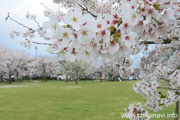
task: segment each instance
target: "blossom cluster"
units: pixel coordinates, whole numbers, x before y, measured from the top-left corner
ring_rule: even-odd
[[[126,111],[126,117],[130,119],[131,120],[149,120],[150,118],[148,115],[148,111],[145,109],[143,109],[141,104],[139,102],[137,105],[131,104],[130,105],[128,108],[129,109],[125,109]]]
[[[146,106],[156,112],[158,112],[161,108],[162,110],[162,105],[166,105],[167,106],[173,104],[174,101],[177,101],[177,97],[179,96],[174,93],[177,92],[179,88],[179,69],[178,71],[180,64],[180,53],[179,51],[175,51],[173,50],[166,46],[162,46],[164,47],[159,47],[159,49],[154,50],[151,52],[150,52],[148,56],[142,58],[144,69],[148,69],[147,70],[146,72],[142,72],[142,81],[140,81],[135,84],[134,83],[134,88],[135,92],[140,94],[145,98],[147,99]],[[158,80],[163,80],[169,84],[171,86],[165,87],[167,86],[160,86],[160,84],[156,81],[160,81]],[[169,89],[166,94],[163,94],[165,93],[160,91],[162,90],[159,88]]]
[[[96,12],[92,12],[92,8],[94,11],[96,6],[99,10],[98,5],[101,4],[102,5],[104,1],[100,1],[92,0],[89,1],[85,0],[81,1],[77,0],[69,1],[70,0],[58,1],[58,0],[54,2],[57,3],[65,4],[69,7],[71,6],[66,15],[62,16],[62,19],[59,21],[55,15],[48,16],[50,20],[44,23],[44,27],[47,31],[47,34],[51,40],[53,44],[50,48],[51,52],[60,54],[66,60],[75,61],[75,59],[84,59],[87,61],[92,61],[99,56],[103,58],[110,58],[112,59],[121,58],[125,56],[129,56],[131,54],[135,54],[139,52],[140,48],[139,46],[142,40],[147,40],[157,42],[163,42],[158,40],[161,37],[165,37],[172,34],[176,28],[177,24],[177,18],[179,18],[177,1],[167,1],[155,0],[151,1],[147,0],[129,1],[125,0],[119,1],[107,1],[108,3],[104,4],[110,6],[109,12]],[[61,22],[65,23],[65,25],[59,24]],[[101,8],[109,8],[105,6]]]
[[[171,87],[174,89],[180,89],[180,70],[176,70],[170,77],[171,81],[170,82]]]
[[[27,13],[26,17],[36,22],[39,28],[35,30],[26,26],[23,27],[29,28],[27,32],[23,33],[23,37],[27,40],[31,41],[31,39],[35,37],[35,33],[38,32],[39,36],[42,37],[50,43],[49,52],[57,54],[61,54],[61,58],[72,62],[78,59],[83,59],[86,61],[92,61],[96,60],[99,56],[113,60],[129,56],[129,55],[138,53],[140,50],[140,44],[144,41],[151,41],[157,43],[163,42],[161,38],[172,36],[179,37],[179,20],[180,15],[179,10],[179,0],[168,1],[170,0],[135,0],[137,1],[129,0],[64,0],[54,0],[54,3],[58,4],[62,7],[67,8],[67,14],[61,8],[56,12],[54,12],[49,9],[44,12],[45,16],[49,18],[49,21],[44,22],[43,27],[38,24],[36,20],[36,16],[29,13]],[[19,37],[20,32],[15,32]]]
[[[129,58],[125,58],[120,60],[119,60],[116,62],[115,63],[116,67],[115,65],[115,69],[119,70],[118,71],[118,72],[122,78],[128,79],[133,71],[131,67],[133,63],[133,61]]]
[[[152,109],[157,112],[157,111],[162,108],[159,106],[159,102],[160,98],[158,92],[157,93],[157,88],[159,85],[156,80],[150,81],[142,80],[141,82],[137,82],[134,86],[134,88],[135,92],[141,94],[144,98],[148,99],[147,100],[146,104],[149,109]]]

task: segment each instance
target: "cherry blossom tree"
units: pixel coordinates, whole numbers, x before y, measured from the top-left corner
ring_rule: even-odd
[[[95,65],[94,65],[96,70],[100,72],[102,75],[100,76],[108,76],[109,80],[116,81],[118,80],[117,77],[120,77],[120,79],[129,79],[130,74],[132,73],[132,69],[129,67],[132,65],[132,61],[128,58],[124,59],[116,60],[102,60],[98,62],[97,61]]]
[[[159,57],[161,62],[156,62],[159,64],[149,64],[148,68],[151,73],[142,76],[142,81],[137,82],[134,86],[135,91],[147,99],[146,107],[157,112],[162,109],[162,105],[169,105],[176,101],[176,107],[179,104],[179,74],[179,50],[177,49],[180,43],[179,41],[180,37],[180,1],[178,0],[105,0],[54,0],[54,3],[58,4],[62,7],[67,9],[67,13],[59,9],[56,13],[44,5],[47,10],[43,13],[50,19],[44,23],[42,28],[38,23],[35,16],[28,13],[27,17],[37,23],[38,27],[37,30],[22,24],[15,20],[8,14],[7,18],[28,29],[27,32],[12,31],[11,37],[20,36],[25,38],[25,42],[21,42],[26,47],[31,45],[32,43],[49,45],[49,52],[61,55],[61,59],[73,62],[76,60],[83,60],[88,62],[97,61],[100,56],[102,59],[117,60],[126,60],[131,55],[137,54],[141,50],[141,46],[145,44],[169,44],[170,48],[176,49],[171,57],[165,61],[165,67],[164,62],[161,64],[162,53],[169,50],[169,49],[160,50],[160,55]],[[167,93],[166,98],[162,93],[158,91],[159,84],[157,82],[157,78],[169,78],[171,87]],[[141,104],[136,105],[138,106],[132,105],[127,109],[127,113],[134,114],[136,115],[130,119],[134,120],[139,119],[150,119],[148,118],[138,118],[137,113],[142,114],[147,112],[141,109]],[[44,39],[49,41],[49,43],[41,43],[33,41],[33,39],[36,35],[37,32]],[[124,68],[121,69],[121,74],[128,76],[130,70]],[[178,115],[178,106],[176,112]],[[60,24],[62,22],[65,24]],[[141,111],[136,111],[140,109]],[[174,119],[178,120],[178,118]]]
[[[35,65],[36,67],[36,63],[35,60],[37,59],[29,59],[27,66],[26,64],[27,68],[27,74],[29,77],[31,82],[32,80],[33,75],[36,75],[36,70],[37,72]]]
[[[117,76],[118,74],[118,72],[115,68],[115,66],[114,61],[105,60],[101,60],[99,61],[94,63],[93,66],[96,72],[97,70],[99,73],[99,75],[101,79],[100,81],[102,81],[102,77],[108,77],[109,80],[113,80],[113,76]]]
[[[60,66],[59,60],[58,60],[54,58],[45,56],[41,56],[36,58],[30,58],[30,55],[24,51],[14,51],[8,48],[4,47],[0,47],[0,69],[0,79],[2,82],[4,78],[5,79],[9,81],[10,84],[11,82],[11,76],[13,75],[17,78],[23,80],[23,77],[29,75],[31,79],[31,77],[36,74],[37,75],[43,76],[43,79],[46,80],[46,77],[49,76],[54,75],[58,75],[60,72]]]
[[[151,109],[155,112],[157,112],[163,108],[162,106],[164,105],[168,106],[172,104],[175,100],[176,104],[176,108],[175,112],[178,116],[179,102],[179,98],[178,100],[179,94],[179,88],[177,87],[172,86],[178,83],[176,82],[178,81],[174,81],[174,76],[176,79],[176,74],[178,74],[177,69],[179,69],[179,65],[177,63],[178,59],[177,59],[179,48],[178,51],[173,51],[175,50],[171,48],[166,46],[162,46],[157,49],[150,52],[148,56],[144,57],[141,59],[142,63],[141,64],[141,68],[146,70],[141,71],[142,81],[137,82],[134,86],[134,90],[138,93],[142,95],[143,97],[147,99],[146,106],[150,109]],[[168,84],[165,86],[158,83],[159,80],[164,80]],[[164,89],[170,90],[166,92],[168,93],[164,93],[163,90]],[[129,114],[129,108],[127,111],[127,114]],[[137,114],[136,112],[134,115]],[[175,63],[176,65],[173,64]],[[177,119],[179,118],[174,118]]]
[[[28,70],[28,66],[27,66],[30,59],[30,55],[24,51],[19,51],[15,52],[14,56],[13,56],[15,60],[14,59],[14,63],[13,67],[14,65],[14,69],[13,73],[14,75],[22,80],[23,80],[23,77],[27,76]]]
[[[67,76],[68,76],[72,79],[70,80],[74,80],[76,83],[77,84],[78,84],[78,80],[81,80],[79,79],[87,76],[94,72],[93,69],[93,67],[89,64],[83,61],[77,61],[77,60],[74,62],[65,62],[65,61],[61,63],[62,65],[61,71]]]
[[[26,52],[22,51],[14,51],[8,48],[4,47],[0,47],[0,57],[1,55],[0,62],[1,69],[0,72],[0,77],[2,81],[5,77],[9,82],[10,84],[11,82],[11,76],[13,75],[17,77],[18,78],[22,78],[22,77],[27,75],[27,67],[26,65],[28,64],[28,60],[30,59],[28,54]]]
[[[31,67],[28,69],[30,69],[29,73],[30,75],[35,74],[41,76],[42,76],[44,81],[47,81],[46,77],[47,78],[49,76],[56,75],[60,74],[60,69],[61,65],[58,59],[46,56],[40,56],[31,61],[31,63],[27,66]]]
[[[8,68],[9,60],[9,56],[12,51],[6,48],[1,46],[0,49],[1,47],[0,52],[0,69],[1,67],[0,72],[0,79],[2,82],[4,78],[8,78],[9,77],[8,74]]]

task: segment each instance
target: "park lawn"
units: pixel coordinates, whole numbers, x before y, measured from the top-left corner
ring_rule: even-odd
[[[144,106],[146,101],[146,100],[139,95],[135,93],[132,87],[136,81],[114,82],[92,82],[88,81],[84,83],[85,82],[80,82],[76,86],[74,82],[67,83],[60,81],[50,81],[46,82],[32,82],[14,83],[11,85],[7,84],[5,85],[0,84],[0,120],[128,120],[120,116],[125,112],[124,108],[126,108],[132,103],[136,104],[141,101]],[[164,108],[160,113],[164,114],[165,113],[173,113],[175,108],[173,107],[176,105],[172,105]],[[158,120],[173,120],[173,118],[159,118]],[[157,120],[157,118],[155,118],[151,120]],[[150,113],[154,113],[151,110]],[[3,87],[8,86],[10,87]]]

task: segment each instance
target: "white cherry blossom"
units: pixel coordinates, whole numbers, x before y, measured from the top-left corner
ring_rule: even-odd
[[[75,9],[70,9],[70,11],[69,9],[67,13],[64,17],[64,22],[70,25],[72,25],[73,29],[78,30],[80,29],[80,27],[84,22],[83,16],[82,15],[82,11],[79,9],[77,9],[73,10]]]

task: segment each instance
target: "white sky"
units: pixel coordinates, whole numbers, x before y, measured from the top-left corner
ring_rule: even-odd
[[[16,20],[26,25],[35,29],[37,28],[37,25],[30,20],[26,19],[26,17],[25,17],[28,10],[31,14],[36,14],[37,18],[37,20],[40,24],[42,27],[42,23],[48,19],[44,17],[43,12],[46,9],[39,3],[43,3],[50,8],[51,8],[55,11],[60,7],[52,2],[54,1],[52,0],[0,0],[0,41],[0,45],[4,46],[18,50],[25,50],[28,52],[33,56],[35,56],[35,52],[34,45],[32,48],[28,49],[20,45],[20,39],[24,39],[20,37],[16,37],[13,39],[10,38],[9,35],[12,31],[13,30],[17,31],[22,32],[25,30],[24,28],[9,20],[7,21],[5,21],[6,15],[7,17],[7,12],[10,12],[11,17],[12,17]],[[41,45],[37,45],[38,49],[38,55],[51,55],[46,51],[47,47],[48,46]],[[37,38],[39,39],[35,41],[42,41],[41,38]]]

